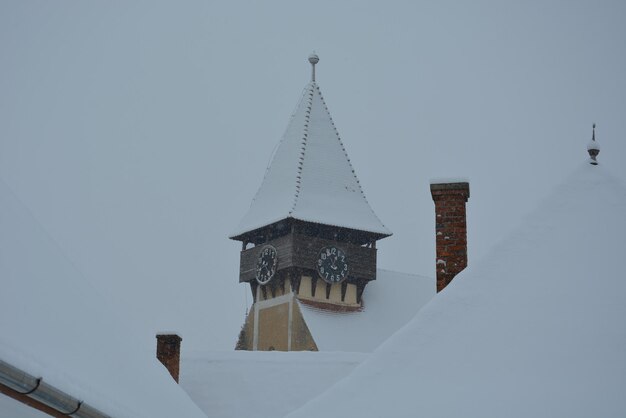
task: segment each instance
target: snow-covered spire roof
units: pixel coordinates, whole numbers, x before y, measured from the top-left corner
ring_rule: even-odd
[[[288,218],[380,234],[382,237],[392,235],[374,213],[366,199],[315,79],[315,65],[320,59],[313,53],[308,59],[312,66],[312,80],[306,87],[256,195],[249,210],[231,237],[237,239],[249,232]]]

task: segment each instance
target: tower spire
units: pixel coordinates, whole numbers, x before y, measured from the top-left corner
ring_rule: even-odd
[[[315,82],[315,65],[319,62],[319,58],[314,52],[308,57],[308,61],[311,63],[312,67],[312,73],[311,82]]]
[[[590,156],[590,164],[594,165],[598,165],[597,159],[596,158],[600,151],[600,148],[598,143],[596,142],[595,137],[595,129],[596,125],[597,124],[593,123],[592,140],[588,143],[587,149]]]

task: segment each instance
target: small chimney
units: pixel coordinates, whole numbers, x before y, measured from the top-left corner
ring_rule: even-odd
[[[178,383],[179,378],[180,349],[182,338],[175,334],[156,334],[157,344],[157,358],[167,369],[176,382]]]
[[[431,194],[435,204],[436,224],[436,278],[437,292],[441,291],[451,282],[453,278],[467,266],[467,238],[466,215],[466,203],[470,196],[469,182],[434,182],[430,184]]]

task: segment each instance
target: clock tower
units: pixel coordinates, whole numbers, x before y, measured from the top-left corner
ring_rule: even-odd
[[[320,309],[336,312],[359,311],[363,304],[362,295],[368,282],[376,279],[376,241],[392,234],[375,215],[366,199],[315,79],[315,66],[320,59],[314,54],[308,58],[312,68],[311,82],[307,85],[250,208],[230,238],[242,242],[239,281],[249,285],[255,302],[242,329],[237,348],[252,350],[316,350],[315,336],[311,335],[299,310],[300,303],[312,305]]]

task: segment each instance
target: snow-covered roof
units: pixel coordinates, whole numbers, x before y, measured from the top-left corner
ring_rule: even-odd
[[[493,249],[489,256],[460,273],[451,284],[421,310],[413,320],[386,342],[347,377],[288,417],[412,417],[416,416],[439,417],[622,417],[626,411],[626,327],[623,322],[626,317],[626,281],[622,261],[626,247],[626,189],[600,166],[586,164],[572,174],[515,232]]]
[[[253,230],[269,225],[287,218],[371,232],[387,236],[391,234],[374,213],[366,199],[322,96],[319,87],[315,82],[311,82],[305,88],[301,99],[291,119],[250,208],[231,237],[235,238]]]
[[[304,404],[353,370],[366,356],[361,353],[348,353],[232,351],[230,352],[193,352],[186,354],[181,360],[180,384],[193,400],[208,416],[224,418],[239,418],[243,417],[266,418],[281,417]]]
[[[49,415],[36,409],[30,407],[14,399],[0,393],[0,417],[5,418],[49,418]]]
[[[426,277],[379,270],[377,280],[369,283],[364,292],[365,305],[363,312],[343,313],[324,312],[301,303],[300,307],[320,351],[316,352],[264,352],[260,351],[208,352],[194,352],[185,354],[181,361],[180,384],[199,407],[209,416],[230,417],[254,416],[255,418],[280,417],[298,408],[350,373],[379,344],[408,322],[415,314],[435,293],[435,279]]]
[[[337,312],[322,310],[300,302],[300,308],[309,329],[320,351],[372,352],[383,342],[415,316],[419,309],[427,303],[436,293],[435,278],[433,278],[378,269],[377,274],[377,279],[368,283],[363,294],[363,310],[356,312]]]
[[[0,359],[30,375],[43,378],[44,382],[76,398],[114,418],[167,417],[205,418],[203,414],[176,383],[155,357],[154,352],[144,352],[139,338],[124,323],[123,314],[110,308],[106,300],[101,298],[67,258],[53,239],[39,224],[4,182],[0,179],[0,278],[2,287],[0,293]]]

